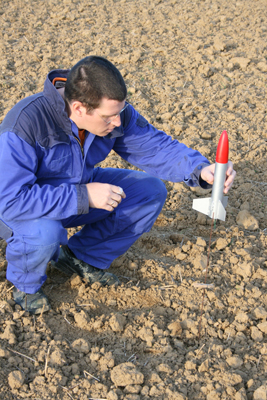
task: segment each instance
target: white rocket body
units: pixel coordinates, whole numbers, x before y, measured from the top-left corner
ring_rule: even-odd
[[[212,194],[211,198],[193,199],[193,209],[211,217],[211,218],[218,219],[225,221],[226,215],[225,207],[227,207],[228,197],[223,195],[224,186],[228,164],[228,153],[229,149],[227,132],[225,130],[221,135],[217,149],[216,161],[215,166],[214,181],[212,190]]]

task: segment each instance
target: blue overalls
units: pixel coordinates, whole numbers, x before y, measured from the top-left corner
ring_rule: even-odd
[[[161,210],[167,195],[165,186],[161,179],[177,182],[184,182],[190,186],[198,186],[201,169],[210,162],[199,153],[185,146],[151,125],[130,105],[126,109],[121,116],[121,126],[105,137],[98,137],[87,131],[83,152],[78,141],[78,128],[67,116],[64,102],[52,83],[53,78],[57,76],[67,77],[68,71],[63,70],[51,71],[45,82],[44,91],[23,100],[10,110],[0,127],[0,236],[7,241],[6,257],[8,262],[7,277],[19,290],[32,294],[39,290],[45,281],[47,264],[51,260],[57,260],[60,244],[67,244],[76,257],[98,268],[107,269],[113,260],[122,254],[145,232],[150,230]],[[119,186],[124,190],[126,197],[113,212],[97,209],[89,208],[87,191],[85,184],[90,182],[108,183]],[[106,158],[112,149],[125,160],[146,172],[107,168],[103,169],[95,166]],[[82,225],[82,229],[68,240],[66,228]]]

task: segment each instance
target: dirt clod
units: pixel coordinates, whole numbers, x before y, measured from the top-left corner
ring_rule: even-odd
[[[136,366],[132,363],[131,362],[128,362],[120,364],[112,369],[110,376],[113,383],[117,386],[122,386],[124,387],[128,385],[135,385],[142,384],[144,380],[144,376],[141,372],[137,370]]]

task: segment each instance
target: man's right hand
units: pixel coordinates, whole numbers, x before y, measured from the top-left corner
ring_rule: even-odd
[[[89,207],[103,209],[109,211],[113,211],[120,203],[126,196],[122,188],[118,186],[113,186],[115,185],[94,182],[86,184],[89,202]]]

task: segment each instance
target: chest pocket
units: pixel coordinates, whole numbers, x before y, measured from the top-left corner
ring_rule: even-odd
[[[52,160],[49,166],[50,166],[50,170],[52,175],[58,175],[66,177],[71,176],[73,167],[73,163],[72,156],[70,155],[64,155],[66,156],[61,156],[60,158]]]
[[[73,176],[73,167],[74,163],[80,164],[81,161],[75,160],[75,155],[72,151],[72,144],[67,144],[63,143],[55,146],[50,149],[43,149],[43,154],[40,160],[39,157],[39,165],[37,173],[37,178],[43,180],[48,179],[52,177],[57,177],[60,179],[64,180]]]

